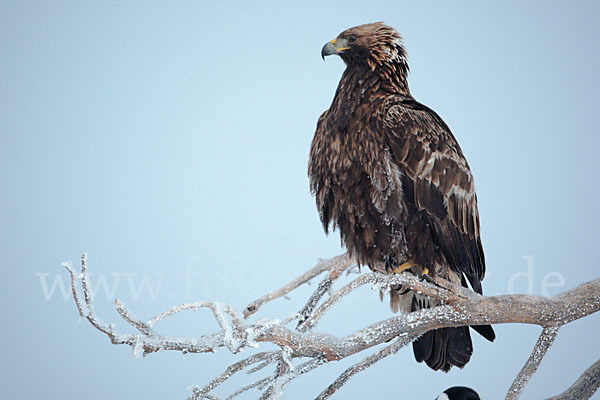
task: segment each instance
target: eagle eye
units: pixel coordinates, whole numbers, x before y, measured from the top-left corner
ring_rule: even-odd
[[[355,35],[349,35],[346,39],[348,43],[352,44],[352,43],[356,42],[357,38]]]

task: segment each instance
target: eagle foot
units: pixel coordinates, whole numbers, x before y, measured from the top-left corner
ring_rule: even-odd
[[[418,265],[412,260],[408,260],[408,261],[400,265],[393,270],[394,273],[398,274],[413,267],[415,267]]]
[[[404,263],[400,265],[393,270],[394,273],[398,274],[410,269],[412,269],[413,273],[419,276],[429,276],[429,270],[427,267],[423,267],[412,260],[409,260]]]

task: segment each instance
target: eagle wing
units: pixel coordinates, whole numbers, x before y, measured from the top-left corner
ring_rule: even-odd
[[[408,97],[395,100],[385,107],[383,115],[384,130],[393,159],[402,172],[404,201],[424,214],[434,232],[434,236],[450,268],[457,273],[466,287],[465,275],[474,291],[482,293],[481,282],[485,274],[485,261],[481,242],[478,210],[473,178],[466,160],[456,140],[443,120],[432,110]]]

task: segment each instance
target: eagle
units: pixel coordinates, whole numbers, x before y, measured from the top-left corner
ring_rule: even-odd
[[[326,233],[331,229],[339,229],[342,244],[359,265],[367,265],[371,270],[389,274],[400,273],[407,270],[418,276],[437,276],[482,294],[482,283],[485,273],[485,261],[480,232],[480,223],[473,177],[466,159],[450,129],[438,114],[412,97],[407,80],[409,69],[403,39],[394,28],[379,22],[354,27],[344,31],[323,46],[321,56],[339,55],[346,65],[330,107],[320,116],[311,146],[308,170],[311,191],[315,197],[321,221]],[[418,362],[425,362],[431,369],[449,371],[453,365],[462,369],[470,360],[473,349],[469,328],[465,327],[433,329],[413,342],[414,356]],[[393,311],[411,312],[440,305],[438,301],[395,285],[390,292],[390,306]],[[496,338],[490,325],[470,326],[491,342]]]

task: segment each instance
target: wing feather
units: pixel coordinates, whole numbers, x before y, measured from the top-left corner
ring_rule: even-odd
[[[435,112],[411,98],[407,98],[388,106],[384,114],[384,129],[393,159],[413,187],[413,198],[407,200],[413,202],[417,209],[426,214],[439,240],[442,250],[452,269],[465,274],[474,290],[481,293],[481,282],[485,273],[485,262],[481,243],[479,218],[473,177],[467,162],[456,140],[448,127]]]

